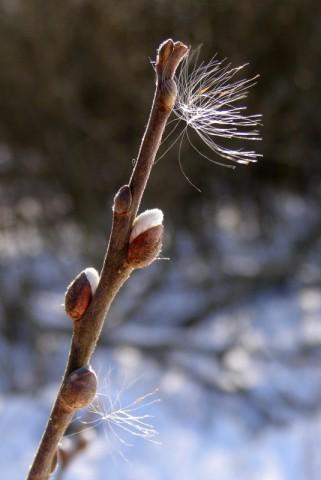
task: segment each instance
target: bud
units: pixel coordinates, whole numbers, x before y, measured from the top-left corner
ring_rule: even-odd
[[[130,187],[127,185],[123,185],[119,190],[115,196],[114,199],[113,211],[119,215],[128,213],[129,210],[131,205],[132,200],[132,196]]]
[[[97,378],[95,373],[91,368],[81,367],[70,374],[65,381],[60,392],[59,398],[64,410],[72,412],[71,411],[86,407],[88,405],[92,402],[95,397],[97,388]]]
[[[65,296],[65,312],[74,320],[79,320],[83,316],[89,305],[93,297],[99,281],[99,275],[96,269],[90,267],[82,271],[70,284],[67,288]]]
[[[137,216],[133,224],[129,240],[128,257],[128,263],[134,268],[142,268],[152,263],[160,252],[162,244],[163,228],[163,212],[158,209],[151,209],[153,210],[148,210]]]
[[[161,44],[158,50],[157,55],[155,67],[157,73],[159,78],[166,80],[174,77],[177,67],[188,51],[188,47],[181,42],[175,42],[171,39],[168,39]]]

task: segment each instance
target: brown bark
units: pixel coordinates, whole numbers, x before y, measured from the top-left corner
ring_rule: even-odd
[[[63,408],[60,395],[68,377],[74,370],[89,365],[103,326],[104,321],[113,300],[121,287],[131,274],[133,268],[127,261],[128,242],[132,224],[137,214],[141,201],[167,121],[175,103],[176,95],[176,85],[174,79],[175,72],[180,62],[187,52],[187,47],[180,42],[174,42],[170,39],[160,45],[155,66],[156,76],[156,89],[148,124],[140,148],[137,160],[128,186],[124,185],[115,196],[113,212],[113,223],[106,255],[101,272],[99,284],[92,300],[84,315],[74,323],[74,328],[69,356],[64,377],[44,433],[28,475],[27,480],[45,480],[49,478],[59,442],[70,422],[73,413]]]

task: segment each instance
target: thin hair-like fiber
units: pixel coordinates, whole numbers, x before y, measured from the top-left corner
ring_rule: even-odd
[[[177,98],[174,110],[176,117],[185,122],[186,126],[193,129],[210,150],[231,162],[246,164],[256,162],[262,155],[254,151],[227,147],[218,142],[218,138],[256,141],[261,139],[259,131],[257,127],[261,125],[261,114],[249,115],[244,114],[247,107],[238,103],[247,97],[249,88],[255,85],[258,75],[250,79],[243,79],[236,80],[235,77],[247,64],[237,67],[232,67],[225,59],[221,61],[217,60],[216,55],[206,64],[203,62],[198,65],[199,48],[196,53],[187,55],[183,62],[177,77]],[[189,136],[188,141],[197,151],[201,153],[192,143]],[[212,160],[215,164],[219,162]],[[205,158],[209,158],[204,154]]]
[[[249,79],[235,79],[239,73],[247,64],[237,67],[233,67],[224,58],[221,62],[216,55],[207,63],[199,63],[200,47],[194,50],[190,51],[183,61],[176,76],[177,92],[177,97],[174,109],[175,119],[169,123],[175,123],[161,143],[165,145],[170,141],[169,145],[156,161],[157,164],[177,142],[179,143],[178,162],[181,171],[189,183],[199,191],[200,190],[187,175],[183,168],[181,156],[182,145],[185,137],[195,152],[212,163],[229,168],[235,169],[235,164],[244,164],[255,163],[262,155],[254,150],[240,148],[224,145],[223,139],[239,141],[256,141],[261,140],[259,129],[262,116],[259,114],[249,115],[245,113],[247,107],[240,103],[247,95],[250,88],[255,85],[259,74]],[[194,130],[199,138],[210,151],[221,157],[223,161],[213,158],[196,145],[190,134],[189,129]],[[177,128],[183,124],[183,128],[177,134]]]

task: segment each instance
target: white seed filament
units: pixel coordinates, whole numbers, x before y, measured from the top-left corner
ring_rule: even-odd
[[[261,140],[260,134],[257,128],[260,124],[261,115],[245,115],[246,106],[239,103],[247,97],[248,89],[254,85],[258,76],[248,79],[233,79],[245,65],[233,68],[224,61],[220,61],[213,57],[208,64],[202,63],[196,66],[196,62],[187,57],[182,66],[178,75],[177,82],[178,93],[174,111],[178,119],[183,121],[196,132],[208,148],[220,156],[233,162],[245,164],[256,161],[261,155],[252,150],[240,149],[225,146],[218,142],[219,138],[246,140]]]

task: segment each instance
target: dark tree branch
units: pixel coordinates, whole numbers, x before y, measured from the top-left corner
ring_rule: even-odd
[[[140,148],[137,160],[128,186],[124,185],[116,195],[114,201],[112,230],[96,293],[84,315],[79,321],[74,323],[74,329],[68,362],[59,392],[43,436],[29,473],[27,480],[45,480],[49,478],[57,451],[58,444],[72,418],[74,411],[66,410],[61,398],[64,387],[72,372],[89,364],[101,332],[105,318],[113,300],[121,287],[131,274],[133,268],[127,261],[127,254],[129,238],[132,224],[137,214],[141,201],[168,118],[174,106],[176,98],[176,85],[174,79],[176,69],[180,62],[187,52],[187,47],[180,42],[174,42],[169,39],[160,45],[155,66],[156,76],[156,87],[154,99],[148,123]]]

